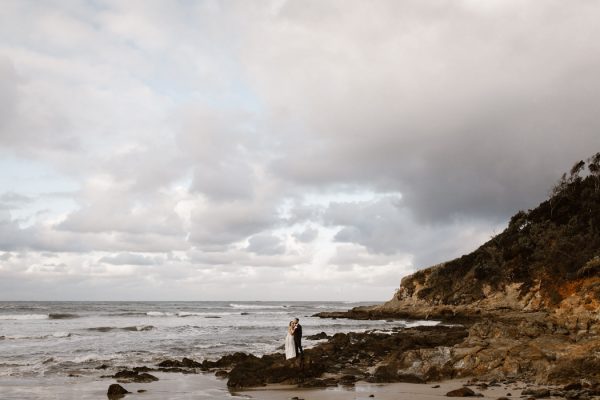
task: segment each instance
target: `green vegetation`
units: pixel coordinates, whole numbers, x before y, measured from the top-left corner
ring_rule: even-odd
[[[600,275],[600,152],[585,161],[580,161],[575,164],[568,175],[564,174],[552,191],[549,198],[534,209],[527,211],[520,211],[511,218],[507,228],[475,251],[451,261],[416,273],[402,285],[412,296],[417,284],[426,286],[417,292],[418,297],[440,304],[464,304],[484,298],[484,287],[488,286],[493,290],[500,290],[510,283],[523,283],[520,292],[524,293],[539,282],[541,294],[551,303],[558,304],[566,294],[565,288],[579,280]],[[600,300],[600,288],[599,288],[593,297]]]

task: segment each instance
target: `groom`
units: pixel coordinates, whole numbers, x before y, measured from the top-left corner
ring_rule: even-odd
[[[301,345],[302,333],[302,327],[299,323],[299,319],[298,318],[294,318],[295,323],[295,327],[293,335],[296,352],[296,357],[298,357],[299,356],[303,358],[303,350]]]

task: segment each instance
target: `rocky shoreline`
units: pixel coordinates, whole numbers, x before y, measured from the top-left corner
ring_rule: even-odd
[[[226,355],[215,361],[165,360],[154,367],[138,367],[109,376],[121,383],[153,381],[151,371],[183,373],[210,373],[227,380],[227,386],[233,391],[276,384],[295,385],[299,388],[324,388],[334,386],[352,386],[357,382],[390,383],[395,382],[428,383],[454,379],[469,379],[476,388],[524,381],[524,395],[535,398],[554,396],[585,400],[600,395],[600,347],[595,324],[587,325],[585,330],[578,325],[569,327],[560,323],[553,316],[543,312],[517,312],[513,310],[502,310],[494,312],[462,313],[450,314],[444,310],[445,321],[453,323],[407,328],[395,328],[389,332],[369,331],[361,333],[338,333],[332,336],[321,333],[308,337],[322,342],[306,350],[303,359],[286,360],[280,352],[259,357],[244,353]],[[376,309],[355,309],[345,313],[325,313],[318,315],[325,318],[399,318],[388,311],[381,313]],[[470,397],[478,393],[464,390],[447,396]]]

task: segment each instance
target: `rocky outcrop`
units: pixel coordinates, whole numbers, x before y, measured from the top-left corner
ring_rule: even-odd
[[[152,375],[145,372],[134,371],[126,370],[121,370],[111,377],[114,378],[120,383],[129,383],[133,382],[140,383],[147,383],[156,381],[160,380],[158,378]]]
[[[496,379],[515,377],[539,382],[566,383],[573,380],[600,381],[600,153],[589,160],[589,174],[586,178],[578,176],[585,163],[577,163],[568,178],[566,174],[553,191],[552,197],[532,210],[519,212],[512,217],[507,228],[475,251],[457,259],[422,270],[402,279],[400,287],[390,301],[378,306],[355,308],[349,311],[317,314],[324,318],[380,319],[434,319],[462,324],[468,328],[468,336],[456,345],[408,350],[385,359],[375,372],[380,380],[387,381],[401,376],[416,380],[421,379],[474,376]]]
[[[374,382],[423,381],[430,379],[437,379],[439,372],[427,371],[421,376],[416,378],[401,371],[384,368],[393,360],[400,358],[402,354],[408,351],[427,348],[432,349],[442,346],[452,346],[461,342],[469,333],[463,326],[441,327],[421,327],[402,329],[387,333],[370,332],[360,333],[336,334],[325,342],[305,350],[304,357],[286,361],[282,354],[265,355],[261,358],[249,355],[244,358],[238,357],[234,362],[228,377],[228,387],[235,388],[261,386],[272,383],[298,384],[303,387],[323,387],[338,384],[351,385],[358,380],[366,380]],[[324,374],[333,375],[322,380]],[[222,364],[221,359],[217,363]]]
[[[123,388],[121,385],[117,384],[111,384],[108,389],[107,393],[107,397],[111,400],[121,399],[123,397],[128,393],[130,393],[130,392]]]

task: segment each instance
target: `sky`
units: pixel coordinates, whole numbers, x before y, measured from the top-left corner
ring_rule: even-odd
[[[2,1],[0,5],[0,300],[303,300],[382,301],[391,298],[403,276],[470,252],[504,229],[511,215],[545,200],[551,187],[572,164],[600,150],[600,2],[432,0],[120,1]]]

